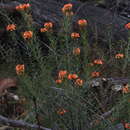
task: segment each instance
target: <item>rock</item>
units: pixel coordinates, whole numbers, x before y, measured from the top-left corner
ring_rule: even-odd
[[[128,31],[123,26],[129,22],[129,18],[125,18],[125,19],[119,15],[115,12],[112,12],[111,10],[99,7],[96,7],[94,3],[88,2],[84,3],[74,0],[31,0],[30,2],[31,6],[32,16],[34,20],[34,24],[38,27],[38,29],[43,26],[43,23],[47,21],[50,21],[54,23],[56,31],[59,31],[60,29],[61,21],[60,21],[63,17],[61,10],[64,4],[68,3],[72,3],[73,5],[73,11],[75,15],[74,16],[72,20],[73,24],[74,22],[73,30],[75,30],[78,28],[74,25],[76,25],[77,20],[83,18],[83,19],[87,19],[89,24],[87,30],[88,28],[89,36],[89,40],[90,42],[94,42],[95,38],[95,33],[101,41],[105,42],[105,45],[108,44],[108,40],[114,41],[123,40],[127,41],[128,37]],[[15,7],[15,6],[20,4],[23,3],[27,3],[27,0],[13,0],[13,1],[0,3],[0,7],[5,9],[11,12]],[[1,35],[2,37],[4,36],[2,35]]]
[[[97,7],[92,6],[94,5],[89,5],[86,3],[87,4],[83,4],[81,8],[81,5],[78,10],[77,9],[76,14],[73,20],[74,22],[78,20],[79,19],[83,19],[81,18],[87,19],[89,23],[89,27],[91,31],[92,31],[94,35],[96,31],[98,36],[103,36],[106,41],[104,42],[108,43],[108,41],[110,38],[115,41],[121,40],[125,40],[126,41],[128,37],[127,32],[127,31],[124,26],[126,24],[130,21],[129,20],[128,18],[124,19],[119,16],[115,13],[110,11],[110,10]]]
[[[123,125],[124,124],[120,123],[115,126],[110,128],[110,127],[104,130],[125,130]]]

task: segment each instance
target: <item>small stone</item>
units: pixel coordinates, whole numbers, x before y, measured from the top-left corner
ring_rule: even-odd
[[[123,86],[121,85],[114,85],[113,87],[112,85],[112,90],[117,92],[122,90]]]
[[[104,130],[125,130],[123,124],[121,123],[117,124],[116,126],[110,127]]]

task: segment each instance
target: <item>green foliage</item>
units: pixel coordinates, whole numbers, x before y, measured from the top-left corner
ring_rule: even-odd
[[[25,106],[28,112],[26,116],[25,114],[24,120],[32,122],[36,122],[47,127],[53,128],[56,125],[63,130],[87,130],[85,129],[96,130],[105,129],[105,128],[113,125],[109,118],[107,119],[102,119],[101,115],[109,110],[114,109],[114,118],[118,118],[117,122],[120,122],[120,118],[124,120],[125,122],[129,122],[130,118],[129,105],[127,103],[129,99],[129,93],[123,95],[119,93],[119,97],[114,97],[118,100],[116,102],[114,101],[106,107],[103,106],[103,99],[97,95],[95,91],[88,85],[92,78],[91,73],[96,71],[102,73],[102,77],[113,76],[113,77],[121,74],[121,76],[128,76],[129,74],[126,69],[128,69],[129,61],[129,41],[127,44],[127,48],[125,49],[126,46],[121,44],[118,47],[114,45],[109,41],[110,46],[107,55],[96,43],[92,48],[88,42],[88,33],[86,28],[82,29],[83,30],[79,29],[80,38],[72,38],[71,35],[72,31],[71,26],[71,17],[65,16],[63,20],[63,26],[62,24],[63,31],[57,34],[52,31],[44,32],[41,36],[46,36],[49,40],[49,44],[41,41],[36,29],[32,23],[33,21],[29,11],[21,12],[22,25],[17,23],[17,29],[11,32],[7,31],[8,39],[12,41],[9,45],[9,49],[6,50],[2,45],[1,48],[1,52],[2,58],[12,65],[14,69],[17,64],[25,64],[25,72],[17,76],[19,80],[19,89],[18,94],[25,97],[28,103]],[[67,75],[62,79],[62,83],[58,84],[55,81],[59,78],[58,73],[62,70],[66,70],[68,74],[70,73],[74,73],[78,75],[79,79],[84,80],[82,85],[76,84],[76,80],[68,80]],[[103,59],[105,65],[100,64],[92,66],[89,66],[90,62],[91,64],[97,55],[97,59]],[[33,36],[27,39],[24,38],[22,34],[25,31],[33,31]],[[48,47],[48,53],[45,57],[42,53],[41,45],[44,45]],[[24,45],[25,48],[23,54],[19,53],[18,48],[15,48],[20,44]],[[123,53],[127,56],[120,59],[115,59],[115,53]],[[73,55],[73,48],[80,48],[81,52],[79,55]],[[104,94],[107,88],[102,88],[99,92]],[[7,15],[6,23],[10,23],[9,18]],[[113,73],[118,70],[117,74]],[[102,95],[107,98],[107,95]]]

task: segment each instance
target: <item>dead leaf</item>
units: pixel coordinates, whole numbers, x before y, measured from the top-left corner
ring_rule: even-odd
[[[16,78],[3,78],[5,79],[0,79],[0,94],[1,96],[4,92],[6,90],[12,87],[17,87],[17,82]]]

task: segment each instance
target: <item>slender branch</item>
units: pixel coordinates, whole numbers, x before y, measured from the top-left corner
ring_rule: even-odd
[[[40,125],[39,116],[37,110],[38,109],[37,106],[36,98],[34,96],[33,99],[35,111],[37,123],[38,127],[39,125],[38,130],[40,130]]]
[[[30,129],[31,128],[36,130],[36,129],[40,128],[40,130],[53,130],[49,128],[47,128],[33,124],[28,123],[22,120],[13,120],[5,117],[1,115],[0,116],[0,124],[1,124],[13,127],[22,128],[26,128]]]

